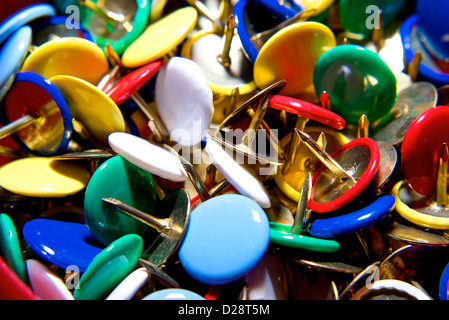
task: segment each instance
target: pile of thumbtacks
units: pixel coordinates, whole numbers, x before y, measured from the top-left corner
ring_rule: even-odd
[[[198,299],[203,300],[361,300],[372,299],[447,300],[449,291],[449,215],[448,185],[449,141],[449,49],[447,44],[449,4],[446,0],[361,0],[204,0],[169,1],[120,0],[57,0],[30,4],[0,23],[0,99],[1,103],[0,166],[0,295],[1,299],[124,300]]]

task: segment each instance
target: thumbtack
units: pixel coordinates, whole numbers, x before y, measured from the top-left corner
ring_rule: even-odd
[[[168,274],[161,270],[161,268],[155,265],[149,261],[141,258],[140,257],[139,261],[142,266],[144,266],[148,273],[149,273],[157,279],[163,284],[171,288],[181,288],[180,284],[174,279],[168,275]]]
[[[256,136],[257,131],[263,122],[263,117],[267,109],[269,97],[271,91],[278,90],[285,85],[285,81],[279,81],[260,91],[231,112],[217,127],[213,132],[210,132],[210,138],[224,145],[229,150],[235,150],[238,154],[246,156],[254,160],[275,165],[279,165],[284,162],[278,158],[279,152],[277,148],[274,150],[276,154],[275,155],[271,154],[267,157],[255,151],[252,145]],[[245,133],[237,144],[231,141],[227,141],[219,136],[220,130],[232,119],[241,112],[248,109],[256,102],[258,105],[251,122]],[[273,139],[270,139],[270,143],[273,143]],[[276,147],[276,142],[274,142],[274,143]]]
[[[301,190],[293,224],[294,225],[290,226],[275,222],[270,222],[270,241],[279,245],[290,247],[297,248],[319,252],[334,252],[340,250],[340,245],[337,241],[317,238],[306,235],[306,225],[310,218],[311,211],[307,206],[311,195],[312,185],[312,178],[310,173],[308,173],[305,179]]]
[[[102,202],[112,209],[135,219],[145,224],[154,229],[158,232],[158,236],[154,240],[143,253],[147,260],[155,265],[160,266],[173,254],[180,244],[182,240],[186,230],[190,214],[190,200],[186,192],[182,189],[178,189],[167,195],[162,201],[158,209],[161,216],[169,216],[166,218],[158,218],[133,207],[117,199],[111,198],[102,198]]]
[[[354,178],[343,169],[338,162],[337,162],[314,140],[307,134],[299,129],[295,128],[295,132],[306,145],[325,166],[335,175],[339,178],[341,182],[348,180],[352,184],[356,184]]]
[[[397,212],[406,219],[422,227],[445,230],[449,228],[447,189],[448,138],[446,129],[446,122],[449,115],[449,106],[437,106],[426,110],[411,123],[404,137],[401,147],[401,166],[405,179],[397,182],[391,191],[397,200]],[[404,198],[405,193],[409,193],[408,197]]]
[[[447,182],[448,174],[449,152],[447,143],[443,143],[438,155],[437,162],[437,169],[435,181],[435,189],[432,195],[425,200],[424,205],[410,207],[411,205],[410,201],[406,201],[401,195],[405,188],[405,181],[403,180],[398,182],[393,188],[392,193],[396,198],[398,203],[396,210],[403,217],[419,226],[437,229],[449,229],[448,204]],[[419,198],[426,198],[415,195],[412,201],[417,203]]]
[[[334,152],[331,156],[324,150],[307,134],[295,128],[295,132],[301,139],[309,149],[320,161],[322,164],[313,175],[314,185],[311,201],[309,203],[310,208],[314,211],[319,212],[326,212],[335,210],[343,206],[353,200],[365,190],[374,177],[378,169],[380,157],[380,151],[375,141],[369,138],[357,138],[344,145]]]

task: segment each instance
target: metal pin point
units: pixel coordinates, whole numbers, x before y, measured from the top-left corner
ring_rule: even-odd
[[[283,174],[286,174],[294,162],[296,158],[297,150],[299,146],[300,141],[301,141],[296,134],[293,134],[291,140],[290,145],[290,149],[288,153],[287,160],[282,169]],[[295,129],[302,131],[304,130],[305,126],[309,120],[309,119],[298,115],[296,120]]]
[[[301,139],[306,145],[325,166],[335,175],[342,181],[348,180],[355,184],[356,182],[353,177],[346,172],[323,148],[319,146],[317,142],[312,139],[309,135],[295,128],[295,133],[298,134]]]
[[[254,141],[257,129],[262,125],[269,129],[264,121],[263,118],[267,108],[270,92],[273,90],[279,90],[286,84],[286,80],[281,80],[265,88],[253,96],[231,112],[211,133],[210,137],[220,143],[224,144],[231,149],[236,151],[237,153],[242,154],[256,160],[260,160],[275,165],[283,165],[283,160],[278,157],[284,153],[279,149],[279,145],[276,140],[270,139],[270,144],[274,145],[275,157],[271,156],[267,157],[257,153],[252,148],[250,142]],[[250,126],[243,137],[241,138],[241,142],[236,144],[228,142],[219,137],[219,133],[225,125],[228,122],[238,114],[243,111],[251,107],[255,103],[259,103],[258,108],[254,114]],[[268,130],[270,133],[270,138],[273,137],[270,130]]]
[[[443,143],[439,156],[438,161],[438,166],[436,184],[435,200],[437,204],[445,208],[448,204],[447,181],[448,173],[449,151],[448,148],[447,143]]]
[[[266,94],[271,92],[273,90],[280,90],[286,85],[286,81],[285,80],[281,80],[267,87],[259,92],[236,108],[220,123],[215,131],[216,133],[224,127],[226,123],[228,123],[231,119],[244,110],[245,110],[251,106],[256,102],[261,100],[261,99],[265,97]]]
[[[340,300],[338,289],[338,288],[335,282],[333,281],[331,281],[331,287],[330,294],[332,298],[332,299],[337,301]]]
[[[148,261],[144,259],[140,258],[139,261],[140,262],[142,266],[144,266],[148,273],[149,273],[157,279],[162,283],[168,287],[175,288],[181,288],[180,284],[174,279],[164,272],[159,267]]]
[[[234,16],[230,15],[227,20],[226,23],[224,33],[223,46],[221,54],[217,57],[218,62],[225,68],[229,68],[229,67],[231,63],[230,50],[232,42],[232,40],[234,36],[234,30],[236,25],[235,23]]]
[[[285,110],[281,110],[279,114],[279,120],[281,121],[282,127],[285,131],[288,127],[288,119],[287,112]]]
[[[209,192],[204,184],[204,183],[200,178],[195,168],[191,163],[181,156],[178,155],[185,170],[189,178],[198,194],[203,202],[204,202],[212,198],[211,194]]]
[[[74,118],[72,118],[72,123],[73,131],[77,133],[80,138],[84,140],[89,142],[91,144],[97,149],[101,149],[101,147],[82,123]]]
[[[415,82],[417,78],[419,69],[419,65],[420,65],[423,59],[422,53],[418,51],[417,51],[414,56],[407,68],[407,74],[409,75],[413,82]]]
[[[312,180],[311,173],[308,173],[305,179],[301,190],[296,212],[295,215],[294,223],[290,231],[291,234],[304,235],[305,225],[310,217],[310,211],[307,207],[307,204],[311,196]]]
[[[327,140],[326,136],[324,132],[321,132],[318,137],[316,141],[319,146],[323,149],[325,150],[327,145]],[[309,172],[314,172],[316,169],[316,161],[317,159],[315,155],[314,155],[309,159],[308,159],[306,163],[306,167],[311,171]]]
[[[237,87],[231,91],[230,97],[230,101],[228,105],[224,108],[223,113],[225,117],[226,117],[235,110],[238,101],[240,97],[240,89]]]
[[[366,115],[364,113],[359,119],[358,123],[358,127],[357,136],[359,138],[363,137],[365,138],[369,137],[369,121]]]
[[[267,92],[262,100],[262,101],[258,106],[256,111],[252,119],[248,129],[242,138],[242,143],[248,147],[249,148],[251,148],[257,133],[257,131],[260,125],[267,110],[269,98],[269,94]]]
[[[99,82],[96,87],[100,90],[103,91],[113,82],[117,75],[119,71],[120,67],[119,65],[115,65],[107,74],[103,76]]]
[[[270,138],[270,142],[272,145],[274,149],[278,151],[278,154],[281,159],[285,159],[286,157],[285,153],[281,146],[280,145],[277,135],[273,133],[273,132],[267,123],[263,118],[260,122],[259,128],[267,131]],[[248,108],[247,111],[248,115],[253,119],[256,113],[252,108]]]

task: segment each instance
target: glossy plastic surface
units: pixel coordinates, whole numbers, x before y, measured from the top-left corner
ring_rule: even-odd
[[[288,18],[292,17],[298,11],[315,9],[313,16],[319,15],[329,8],[335,0],[288,0],[282,3],[282,2],[267,0],[251,0],[251,2],[258,3],[267,7],[271,9],[271,11],[279,15],[283,14]]]
[[[437,216],[430,214],[423,213],[413,208],[409,204],[405,202],[401,199],[401,195],[402,189],[408,187],[407,183],[404,179],[395,184],[392,190],[391,189],[391,193],[396,199],[396,205],[395,210],[405,219],[419,226],[427,228],[446,230],[449,230],[449,218],[442,216]]]
[[[449,81],[449,74],[440,68],[438,64],[436,64],[433,58],[424,47],[417,35],[418,15],[414,14],[407,18],[401,25],[400,32],[404,50],[404,56],[409,63],[411,62],[418,51],[422,53],[423,58],[418,69],[420,75],[432,82],[439,84],[447,84]]]
[[[444,270],[441,276],[439,287],[439,296],[440,300],[449,300],[449,263]]]
[[[31,197],[63,197],[75,194],[86,187],[91,177],[90,172],[78,163],[46,157],[28,157],[15,160],[1,167],[0,168],[0,183],[2,187],[14,193]]]
[[[177,142],[180,146],[189,147],[199,144],[204,137],[210,125],[214,111],[212,90],[209,88],[207,80],[202,71],[194,61],[184,58],[175,56],[168,61],[160,70],[156,79],[155,98],[158,113],[170,136],[171,140]]]
[[[189,224],[183,242],[179,248],[178,255],[184,269],[194,278],[206,284],[225,284],[236,280],[246,275],[259,261],[264,255],[269,243],[269,223],[265,213],[256,202],[242,195],[228,194],[212,198],[202,203],[191,212]]]
[[[305,235],[296,234],[292,234],[290,231],[292,227],[291,225],[286,225],[275,222],[270,222],[270,241],[275,244],[287,247],[307,250],[316,252],[327,253],[331,253],[340,250],[341,246],[338,242],[334,240],[322,239]]]
[[[49,4],[43,3],[38,4],[30,5],[16,12],[5,20],[0,24],[0,44],[10,35],[17,29],[22,26],[36,19],[48,16],[53,16],[57,14],[54,7]]]
[[[206,145],[205,150],[214,165],[230,184],[232,184],[239,193],[252,199],[263,208],[269,208],[271,204],[268,193],[264,185],[249,171],[243,167],[237,162],[218,144],[210,138],[206,138]]]
[[[30,247],[38,256],[52,264],[64,269],[70,266],[74,265],[78,267],[80,272],[84,272],[97,254],[101,252],[103,246],[95,242],[87,226],[74,222],[70,222],[48,219],[37,218],[29,221],[24,225],[23,232],[24,239]]]
[[[0,61],[2,61],[2,67],[0,70],[0,100],[1,100],[14,81],[15,76],[28,52],[28,49],[31,44],[32,32],[31,28],[27,26],[23,26],[13,33],[0,47]]]
[[[24,61],[21,71],[29,71],[39,74],[48,79],[54,76],[63,75],[73,76],[84,80],[96,86],[109,69],[108,61],[102,50],[94,43],[86,39],[73,37],[67,37],[49,41],[36,48]]]
[[[136,294],[145,284],[149,279],[151,275],[148,272],[144,266],[135,270],[126,277],[108,296],[105,300],[131,300]]]
[[[449,2],[442,0],[435,0],[431,2],[423,0],[416,0],[416,13],[418,17],[418,25],[420,37],[425,44],[426,48],[436,57],[443,60],[449,58],[449,46],[446,39],[448,31],[447,25],[445,21],[447,12],[449,12]]]
[[[144,30],[148,22],[151,8],[151,1],[141,0],[136,0],[136,11],[130,13],[127,6],[120,8],[125,19],[129,25],[129,28],[124,28],[126,31],[123,36],[118,38],[113,32],[107,32],[104,34],[93,34],[96,43],[102,48],[109,45],[120,55],[139,37]],[[95,13],[89,10],[87,10],[82,23],[85,28],[89,30],[90,29],[91,20],[95,20]],[[129,16],[132,16],[132,21],[127,21]],[[111,1],[112,4],[115,1]],[[103,3],[103,7],[106,7]],[[98,22],[93,24],[98,24]]]
[[[122,56],[122,61],[124,66],[130,68],[135,68],[156,60],[163,57],[167,54],[184,40],[189,32],[193,29],[196,23],[198,15],[197,11],[191,7],[185,7],[175,11],[159,20],[150,24],[147,28],[124,52]],[[150,47],[148,43],[152,44]]]
[[[237,32],[241,41],[243,49],[249,60],[254,63],[259,53],[259,51],[252,42],[249,32],[249,28],[248,24],[255,23],[267,24],[268,21],[264,20],[261,17],[277,18],[281,22],[291,17],[296,13],[288,8],[287,8],[276,1],[256,1],[238,0],[234,6],[233,11]],[[250,14],[251,18],[262,20],[257,22],[251,21],[247,18]],[[251,13],[252,9],[256,12]]]
[[[205,298],[198,294],[192,291],[184,289],[169,288],[167,289],[163,289],[155,291],[156,292],[151,293],[142,299],[143,300],[205,300]]]
[[[0,290],[0,298],[3,300],[40,300],[40,297],[34,294],[30,287],[25,284],[6,263],[0,255],[0,283],[2,283],[2,290]]]
[[[10,216],[4,213],[0,213],[0,249],[1,255],[11,268],[22,281],[27,282],[27,278],[26,269],[19,241],[19,238],[13,221]]]
[[[392,109],[397,98],[397,81],[395,76],[386,63],[380,58],[378,54],[361,46],[349,44],[335,47],[323,54],[317,61],[313,76],[313,81],[317,97],[325,90],[329,95],[331,100],[331,110],[344,118],[347,123],[356,125],[360,117],[364,114],[368,117],[369,122],[371,123],[384,116]]]
[[[96,142],[103,145],[107,145],[107,139],[108,135],[114,132],[125,132],[125,121],[122,113],[114,101],[107,95],[88,82],[77,77],[65,75],[59,75],[49,79],[60,91],[65,99],[73,117],[83,125]]]
[[[407,181],[415,192],[427,196],[431,196],[435,190],[436,184],[438,160],[442,145],[449,142],[449,133],[447,129],[447,124],[449,120],[449,107],[445,106],[437,106],[422,113],[412,122],[404,136],[401,148],[401,167]]]
[[[121,104],[137,91],[151,79],[159,70],[162,65],[162,60],[157,60],[132,71],[119,79],[106,93],[117,105]]]
[[[288,84],[278,93],[283,95],[292,96],[299,95],[311,87],[313,84],[315,65],[320,57],[325,53],[336,46],[336,39],[331,29],[322,23],[316,22],[301,22],[289,26],[282,29],[273,35],[262,47],[254,64],[253,74],[256,85],[260,88],[264,88],[280,80],[286,80]]]
[[[47,267],[37,260],[31,259],[25,260],[25,262],[30,285],[32,289],[38,296],[44,300],[74,300],[72,293],[69,290],[64,282],[52,271]]]
[[[156,194],[155,184],[152,175],[148,172],[134,165],[120,156],[115,156],[105,161],[95,172],[92,176],[86,189],[84,203],[85,217],[86,223],[95,239],[106,245],[126,234],[135,233],[141,235],[148,229],[147,225],[133,218],[109,208],[103,203],[102,198],[115,198],[135,208],[152,215],[155,214]]]
[[[177,156],[166,150],[142,138],[126,133],[120,133],[116,132],[109,135],[109,145],[114,151],[125,159],[137,166],[159,177],[173,181],[187,181],[188,177],[186,172]]]
[[[376,19],[378,19],[376,10],[381,10],[382,14],[382,21],[384,27],[394,20],[401,10],[407,0],[373,0],[369,2],[356,0],[343,0],[338,2],[338,15],[342,26],[344,30],[359,37],[366,38],[371,35],[375,26]]]
[[[288,283],[285,268],[284,270],[283,262],[279,255],[269,248],[262,259],[250,273],[245,277],[245,281],[247,289],[247,294],[248,300],[288,300]]]
[[[345,212],[339,215],[328,218],[318,219],[313,221],[308,228],[308,232],[313,236],[320,238],[333,238],[356,232],[375,224],[388,216],[395,207],[395,197],[391,195],[380,195],[382,196],[377,196],[360,209],[349,212]],[[339,212],[346,211],[343,207]],[[332,212],[329,213],[331,216]]]
[[[281,95],[272,95],[269,100],[268,106],[275,109],[283,110],[287,112],[296,114],[303,117],[319,122],[323,124],[328,125],[338,130],[345,128],[346,124],[345,120],[338,115],[320,106],[311,103],[287,96]]]
[[[127,234],[115,240],[104,249],[93,259],[88,268],[80,278],[79,287],[75,289],[73,294],[75,299],[80,300],[97,300],[106,298],[113,290],[118,285],[134,270],[137,265],[143,249],[143,241],[141,237],[135,234]]]

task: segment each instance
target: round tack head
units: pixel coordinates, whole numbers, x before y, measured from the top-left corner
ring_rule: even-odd
[[[153,214],[155,209],[156,201],[156,189],[152,175],[148,172],[134,165],[120,156],[115,156],[105,161],[95,172],[90,179],[86,189],[84,202],[85,216],[86,223],[95,239],[105,245],[109,244],[123,235],[132,233],[142,235],[146,232],[149,227],[142,222],[115,211],[102,202],[102,198],[114,198],[119,200],[126,204],[149,214]]]
[[[313,80],[315,91],[318,96],[324,91],[328,93],[330,97],[332,111],[343,117],[348,124],[356,124],[362,115],[366,115],[371,124],[386,115],[393,107],[397,98],[397,81],[395,76],[387,64],[380,58],[378,54],[361,46],[349,44],[347,45],[337,46],[322,54],[317,61],[313,74]]]
[[[291,96],[299,95],[309,89],[313,84],[315,66],[318,60],[321,56],[332,48],[336,46],[336,40],[334,35],[330,29],[325,25],[317,22],[300,22],[287,27],[279,31],[266,42],[261,49],[254,64],[254,80],[259,88],[263,88],[270,84],[280,80],[286,80],[287,84],[280,92],[280,94]],[[322,89],[320,92],[327,89]]]
[[[242,195],[229,194],[215,197],[204,202],[192,211],[188,227],[182,244],[179,249],[178,255],[184,269],[194,278],[201,282],[209,284],[225,284],[236,280],[246,275],[259,261],[263,256],[269,244],[269,224],[265,213],[256,202]]]
[[[44,157],[29,157],[12,161],[0,168],[0,182],[2,187],[14,193],[31,197],[63,197],[75,194],[84,189],[90,181],[91,176],[89,171],[79,164],[67,161]]]
[[[173,12],[159,20],[150,24],[134,42],[123,52],[122,59],[123,65],[128,68],[135,68],[156,60],[163,57],[169,53],[186,38],[188,34],[194,27],[197,21],[198,13],[193,7],[184,7]],[[148,43],[152,43],[152,46],[148,46]]]

